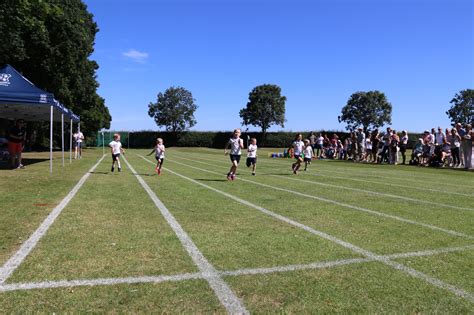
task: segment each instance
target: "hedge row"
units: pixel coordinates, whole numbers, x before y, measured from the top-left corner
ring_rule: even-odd
[[[178,135],[168,132],[141,131],[137,132],[119,132],[122,136],[122,143],[124,147],[137,148],[153,148],[156,138],[163,138],[165,146],[170,147],[176,146],[181,147],[196,147],[219,148],[223,148],[232,134],[232,132],[192,131],[185,132]],[[266,141],[262,143],[262,133],[258,132],[253,132],[243,133],[241,137],[246,140],[247,136],[257,138],[257,144],[261,147],[276,147],[281,148],[290,146],[296,135],[300,133],[306,138],[310,137],[311,132],[306,131],[304,132],[271,132],[267,133]],[[318,136],[320,132],[325,133],[330,137],[334,134],[337,134],[339,138],[343,140],[349,137],[349,133],[340,131],[319,131],[314,134]],[[422,134],[413,134],[409,133],[409,142],[408,147],[411,148]],[[107,144],[112,134],[117,132],[106,132],[104,142]],[[99,132],[95,145],[100,146],[102,145],[100,138],[102,137]],[[93,141],[88,141],[88,145],[94,146]]]

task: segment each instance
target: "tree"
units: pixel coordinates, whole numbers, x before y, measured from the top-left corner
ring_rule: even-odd
[[[474,89],[465,89],[467,90],[462,90],[458,93],[455,96],[450,102],[452,105],[451,107],[446,113],[449,117],[453,125],[458,122],[462,124],[474,124]]]
[[[266,138],[266,131],[274,124],[284,127],[285,117],[285,107],[286,97],[281,95],[281,89],[278,85],[265,84],[255,87],[249,94],[249,100],[245,108],[240,110],[239,114],[242,119],[242,125],[251,125],[260,127],[262,132],[262,142],[264,142]]]
[[[351,95],[346,105],[342,109],[341,114],[343,115],[337,117],[339,122],[344,122],[347,124],[346,129],[352,131],[359,127],[362,127],[366,133],[369,129],[378,128],[386,124],[391,124],[391,119],[392,105],[388,102],[384,93],[377,91],[370,91],[368,92],[357,92]]]
[[[57,99],[81,117],[82,128],[86,135],[93,135],[98,129],[110,127],[111,117],[103,99],[97,93],[98,83],[96,79],[97,63],[89,58],[93,51],[95,36],[98,31],[97,25],[93,20],[92,14],[87,11],[87,6],[80,0],[59,1],[55,0],[23,0],[11,1],[1,0],[0,11],[0,36],[2,43],[0,50],[1,62],[10,64],[39,87],[53,93]]]
[[[149,103],[148,115],[153,118],[158,126],[164,126],[166,130],[172,132],[175,136],[180,132],[184,131],[192,127],[197,123],[194,117],[194,113],[197,108],[197,106],[191,92],[182,87],[170,87],[163,93],[158,94],[156,103]]]

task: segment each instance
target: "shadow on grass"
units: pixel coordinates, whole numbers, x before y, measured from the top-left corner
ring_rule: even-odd
[[[41,158],[24,158],[22,159],[22,163],[26,168],[26,166],[47,161],[49,161],[49,159]],[[1,161],[0,164],[0,168],[1,170],[5,170],[12,169],[11,167],[10,160],[6,161]]]
[[[91,174],[95,174],[106,175],[110,173],[108,172],[101,172],[96,171],[92,172],[88,172]]]
[[[229,180],[226,179],[196,179],[194,180],[200,181],[215,182],[225,182]]]

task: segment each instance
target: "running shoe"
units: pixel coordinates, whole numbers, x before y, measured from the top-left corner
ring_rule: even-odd
[[[235,174],[231,174],[231,179],[232,181],[235,180],[235,176],[236,178]]]
[[[161,170],[162,169],[158,168],[157,173],[159,176],[161,174]]]

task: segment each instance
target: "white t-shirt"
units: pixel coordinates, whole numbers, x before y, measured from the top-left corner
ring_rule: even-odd
[[[77,143],[82,143],[84,137],[82,132],[78,132],[73,135],[74,139]]]
[[[365,146],[367,150],[372,150],[372,143],[370,139],[368,138],[366,138],[365,142]]]
[[[111,147],[113,151],[113,154],[120,154],[121,152],[120,148],[121,150],[122,145],[120,141],[115,141],[115,140],[109,143],[109,147]]]
[[[230,150],[231,148],[230,154],[233,155],[241,155],[241,145],[243,145],[243,140],[240,138],[230,138],[228,142],[228,146],[230,143]]]
[[[407,135],[403,136],[401,139],[401,143],[405,145],[407,145],[409,138]]]
[[[248,147],[248,152],[247,156],[250,158],[256,158],[257,154],[257,145],[250,144]]]
[[[293,144],[294,151],[294,155],[301,155],[301,154],[303,151],[304,146],[304,142],[300,140],[298,141],[294,141]]]
[[[307,146],[306,148],[305,146],[304,153],[304,157],[307,158],[312,158],[313,154],[313,150],[311,146]]]
[[[155,154],[157,158],[162,159],[165,157],[164,154],[165,146],[162,144],[158,144],[160,145],[156,145],[155,150]]]
[[[322,145],[324,141],[324,137],[321,136],[317,138],[316,144],[321,145]]]

